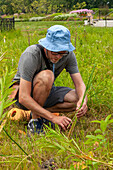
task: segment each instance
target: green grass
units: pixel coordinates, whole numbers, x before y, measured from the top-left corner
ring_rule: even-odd
[[[97,120],[105,120],[106,117],[111,114],[111,119],[113,119],[113,106],[112,102],[113,98],[113,42],[112,44],[113,36],[113,28],[95,28],[88,26],[84,27],[81,22],[78,24],[72,21],[68,22],[48,22],[28,22],[16,23],[15,26],[16,29],[9,32],[4,32],[0,33],[0,57],[0,78],[5,76],[4,71],[7,65],[9,72],[13,73],[17,68],[19,59],[21,54],[25,49],[28,45],[37,44],[39,39],[45,37],[47,29],[51,26],[55,24],[61,24],[65,26],[70,30],[71,34],[71,39],[72,43],[76,48],[75,52],[78,64],[79,70],[86,85],[94,65],[96,65],[91,86],[88,92],[88,111],[86,115],[77,121],[76,126],[73,132],[72,137],[78,145],[80,149],[83,153],[103,162],[109,163],[113,163],[113,124],[108,124],[105,134],[104,139],[98,139],[99,146],[94,145],[96,141],[92,140],[90,145],[87,141],[86,135],[95,135],[94,131],[100,128],[99,124],[90,121]],[[65,140],[58,133],[54,136],[54,132],[48,131],[46,136],[34,136],[31,138],[26,137],[28,135],[20,134],[18,130],[26,131],[27,126],[27,122],[12,122],[8,119],[4,128],[10,135],[25,151],[29,156],[25,155],[25,154],[6,134],[3,130],[0,134],[0,169],[39,169],[39,164],[43,164],[43,162],[52,158],[55,160],[54,166],[58,168],[69,169],[73,169],[73,162],[75,167],[77,167],[76,162],[80,162],[79,168],[86,164],[86,169],[107,169],[108,166],[101,163],[95,164],[90,160],[78,158],[74,155],[73,150],[75,153],[75,145],[70,141]],[[55,85],[61,85],[68,86],[74,88],[74,86],[68,73],[64,70],[55,82]],[[75,113],[67,113],[66,115],[72,118]],[[63,145],[68,146],[69,143],[71,147],[70,151]],[[4,44],[4,42],[4,35],[6,40]],[[64,140],[65,142],[60,142]],[[77,154],[81,155],[79,152]],[[55,143],[56,140],[57,146]]]

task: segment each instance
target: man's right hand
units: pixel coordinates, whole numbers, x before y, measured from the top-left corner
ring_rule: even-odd
[[[57,124],[62,127],[62,128],[64,131],[67,130],[68,125],[70,124],[72,120],[69,118],[65,116],[54,116],[52,120],[52,122]]]

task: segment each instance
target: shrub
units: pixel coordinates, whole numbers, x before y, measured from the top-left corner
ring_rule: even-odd
[[[70,18],[71,17],[75,18],[74,19],[78,16],[75,12],[74,14],[65,14],[56,16],[52,19],[55,21],[58,21],[56,20],[60,21],[64,20],[64,21]]]
[[[49,16],[40,17],[42,16],[37,17],[33,17],[28,20],[30,21],[42,21],[43,20],[44,21],[51,20],[51,15],[47,15]]]
[[[47,17],[33,17],[28,20],[30,21],[40,21],[44,19],[45,18]]]
[[[99,10],[99,8],[93,8],[90,10],[93,10],[95,12]]]
[[[50,16],[52,17],[59,16],[57,15],[62,15],[62,13],[54,13]]]
[[[25,19],[21,18],[15,18],[15,22],[25,22],[30,20],[26,18]]]
[[[112,13],[108,16],[113,17],[113,13]]]

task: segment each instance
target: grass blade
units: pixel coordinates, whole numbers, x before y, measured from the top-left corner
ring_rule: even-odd
[[[84,91],[84,95],[82,101],[82,102],[78,110],[72,120],[72,125],[68,133],[68,138],[70,139],[71,136],[75,127],[77,120],[77,116],[76,116],[79,110],[82,106],[84,102],[84,100],[88,91],[91,86],[93,74],[95,69],[95,64],[94,66],[91,73],[89,78],[88,81],[85,92]],[[70,126],[70,125],[69,124],[69,126]]]

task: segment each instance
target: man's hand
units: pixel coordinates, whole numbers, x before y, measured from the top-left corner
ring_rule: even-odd
[[[65,116],[54,116],[52,122],[57,124],[62,127],[63,130],[65,131],[70,123],[71,121],[71,119]]]
[[[82,101],[80,100],[77,102],[76,112],[79,112],[77,113],[77,118],[79,118],[86,114],[87,111],[88,110],[88,107],[87,107],[87,96],[85,97],[84,102],[81,108],[80,108]],[[80,108],[80,109],[79,109]]]
[[[76,91],[78,98],[79,99],[77,103],[76,112],[79,112],[77,114],[77,118],[79,118],[84,115],[87,111],[87,96],[85,97],[84,102],[81,108],[80,108],[82,101],[86,88],[85,84],[84,83],[80,74],[81,73],[74,73],[76,74],[71,74],[71,77],[74,83]]]

